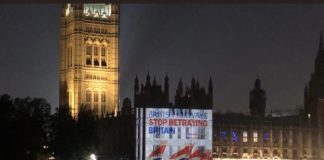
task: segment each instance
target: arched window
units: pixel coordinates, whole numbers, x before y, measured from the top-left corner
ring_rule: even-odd
[[[92,65],[92,46],[91,45],[87,45],[86,48],[86,65]]]
[[[106,59],[107,59],[106,56],[106,48],[107,47],[103,46],[101,48],[101,66],[107,66]]]
[[[101,96],[101,102],[104,103],[106,102],[106,96],[105,91],[102,91]]]
[[[94,46],[94,64],[95,66],[99,66],[99,57],[98,50],[98,46]]]
[[[94,93],[94,102],[97,103],[98,103],[98,92],[96,90]]]

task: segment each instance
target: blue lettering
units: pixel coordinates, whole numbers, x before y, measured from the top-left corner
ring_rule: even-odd
[[[149,134],[175,134],[175,128],[173,127],[149,127]]]

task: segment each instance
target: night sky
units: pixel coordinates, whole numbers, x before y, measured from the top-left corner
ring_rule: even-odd
[[[314,62],[317,51],[320,31],[324,29],[324,5],[264,5],[242,4],[238,5],[228,4],[199,5],[195,4],[190,5],[186,4],[180,5],[171,4],[167,5],[157,5],[139,4],[135,5],[124,4],[121,6],[120,69],[121,83],[120,81],[121,99],[129,97],[133,100],[134,75],[138,74],[140,82],[144,83],[145,77],[148,71],[161,83],[166,73],[170,76],[170,100],[174,103],[174,95],[180,76],[185,84],[189,86],[193,75],[199,79],[201,86],[207,87],[209,77],[212,76],[214,88],[214,110],[223,112],[228,110],[247,113],[248,109],[249,92],[254,86],[254,81],[258,74],[261,80],[261,87],[266,90],[267,98],[267,111],[281,109],[293,109],[303,104],[303,89],[313,70]],[[0,6],[0,36],[0,55],[0,94],[7,93],[14,97],[42,97],[48,100],[53,108],[58,107],[59,85],[59,17],[61,5],[47,4],[48,5],[9,4]]]

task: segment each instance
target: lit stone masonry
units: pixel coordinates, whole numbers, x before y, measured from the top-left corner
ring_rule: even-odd
[[[69,106],[73,117],[76,117],[81,106],[87,106],[94,110],[98,116],[104,116],[108,113],[112,113],[118,107],[119,89],[119,6],[116,4],[64,4],[60,19],[60,67],[60,106]]]

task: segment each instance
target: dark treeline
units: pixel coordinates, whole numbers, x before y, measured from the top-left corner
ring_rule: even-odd
[[[93,112],[85,107],[80,107],[82,108],[79,112],[77,121],[73,119],[68,108],[69,107],[59,107],[54,114],[51,114],[51,106],[44,98],[12,98],[8,95],[0,95],[0,121],[1,125],[0,136],[1,148],[0,155],[0,159],[11,160],[42,160],[47,159],[54,154],[56,159],[65,160],[80,160],[89,158],[89,154],[95,151],[98,142],[98,138],[96,130],[97,121]]]

